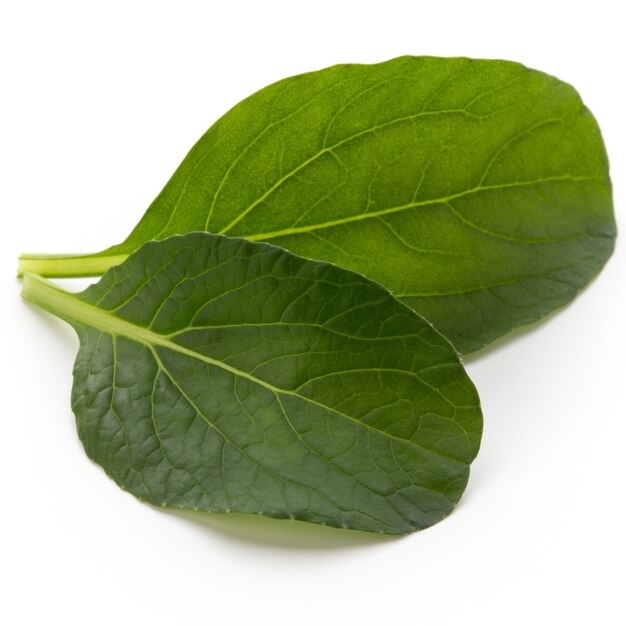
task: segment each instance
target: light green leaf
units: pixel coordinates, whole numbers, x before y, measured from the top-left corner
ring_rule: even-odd
[[[60,275],[101,272],[147,241],[196,230],[271,242],[307,257],[331,261],[377,280],[436,325],[462,353],[473,351],[518,326],[536,320],[572,299],[601,269],[614,248],[615,228],[606,154],[596,122],[572,87],[548,75],[511,62],[454,58],[406,57],[375,65],[342,65],[280,81],[249,97],[226,114],[200,139],[125,242],[89,258],[48,261],[24,258],[22,269]]]
[[[481,439],[482,419],[477,394],[451,345],[434,328],[379,285],[361,276],[327,263],[305,260],[274,246],[200,233],[149,243],[81,294],[69,294],[38,276],[25,274],[23,296],[71,323],[80,335],[80,347],[74,370],[73,407],[85,451],[124,489],[153,504],[206,511],[242,511],[388,533],[403,533],[432,525],[450,512],[462,494]]]

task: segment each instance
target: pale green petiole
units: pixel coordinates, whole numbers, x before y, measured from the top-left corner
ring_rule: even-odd
[[[23,254],[19,256],[18,273],[19,278],[27,273],[32,273],[50,277],[78,277],[99,276],[112,266],[122,263],[128,255],[97,256],[91,255],[53,255]]]

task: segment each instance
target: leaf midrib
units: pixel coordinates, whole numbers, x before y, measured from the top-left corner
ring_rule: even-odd
[[[510,188],[518,188],[529,187],[548,183],[568,181],[576,183],[586,181],[604,181],[605,177],[591,176],[575,176],[568,175],[542,178],[534,180],[490,185],[481,185],[453,194],[443,197],[426,199],[401,205],[364,213],[360,213],[335,220],[298,227],[292,227],[275,231],[255,234],[237,234],[250,241],[266,241],[274,238],[316,231],[373,218],[376,218],[421,207],[435,205],[447,205],[452,201],[485,191],[495,191]],[[551,243],[558,242],[559,238],[535,238],[515,237],[499,233],[482,231],[483,233],[521,243]],[[476,229],[476,227],[465,220],[460,220]],[[457,211],[453,211],[453,215],[461,219]],[[223,230],[219,234],[225,234],[227,230]]]
[[[310,164],[316,161],[325,154],[334,154],[333,151],[364,136],[375,133],[388,127],[405,122],[413,121],[422,117],[457,114],[472,117],[478,117],[463,109],[444,109],[432,111],[421,111],[417,113],[392,119],[386,122],[369,127],[342,139],[330,146],[324,146],[313,155],[304,160],[291,171],[283,176],[253,202],[220,231],[220,234],[225,234],[250,213],[255,207],[259,205],[280,186]],[[262,134],[262,133],[249,143],[234,161],[215,193],[211,209],[216,202],[218,193],[222,188],[225,180],[233,167]],[[208,229],[209,218],[204,229]]]
[[[293,391],[277,387],[242,370],[182,346],[155,332],[123,319],[111,313],[79,299],[40,276],[33,274],[25,274],[23,296],[27,299],[71,323],[83,324],[103,332],[128,339],[144,345],[150,349],[157,346],[179,353],[230,373],[234,376],[246,379],[276,395],[284,395],[291,396],[324,409],[367,429],[378,433],[389,439],[413,446],[423,451],[459,465],[467,466],[467,463],[423,446],[409,439],[404,439],[378,429],[336,409]]]

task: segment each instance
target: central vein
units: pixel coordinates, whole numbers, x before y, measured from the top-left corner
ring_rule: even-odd
[[[35,274],[25,273],[24,278],[22,296],[26,299],[69,322],[83,324],[101,331],[130,339],[148,346],[159,346],[185,355],[230,372],[234,375],[245,378],[275,393],[294,394],[287,390],[280,389],[246,372],[185,347],[153,331],[128,321],[84,301],[58,287],[51,282]]]
[[[156,346],[165,348],[221,369],[234,375],[248,380],[270,391],[275,395],[289,395],[319,407],[366,428],[382,434],[387,438],[411,445],[428,453],[445,459],[450,462],[465,464],[464,462],[428,448],[412,440],[402,438],[374,427],[334,408],[297,392],[276,387],[270,383],[220,361],[187,348],[155,332],[123,319],[80,299],[39,275],[28,273],[24,275],[22,295],[25,299],[69,322],[88,326],[104,332],[140,343],[151,349]]]

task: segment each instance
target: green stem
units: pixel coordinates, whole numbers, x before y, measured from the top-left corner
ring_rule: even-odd
[[[23,282],[22,297],[26,300],[70,323],[78,323],[111,334],[124,337],[151,347],[162,346],[188,354],[195,355],[196,353],[174,343],[167,338],[150,330],[116,316],[113,312],[99,308],[81,299],[74,294],[61,288],[37,274],[25,273]],[[210,363],[219,363],[210,359]]]
[[[147,345],[170,344],[164,338],[149,330],[117,317],[112,312],[101,309],[79,298],[74,294],[61,288],[37,274],[25,273],[23,282],[22,297],[26,300],[70,323],[77,323],[94,328],[101,331],[130,338]]]
[[[42,277],[31,273],[25,273],[23,276],[23,285],[21,295],[24,299],[57,316],[69,322],[74,321],[78,321],[80,317],[81,308],[87,306],[70,293],[64,290]]]
[[[27,273],[33,273],[41,276],[62,278],[98,276],[103,274],[107,269],[124,261],[128,255],[121,254],[115,255],[52,255],[24,254],[19,256],[18,273],[19,278]]]

